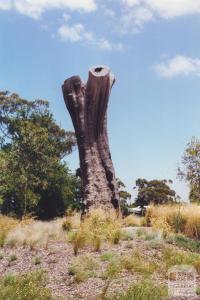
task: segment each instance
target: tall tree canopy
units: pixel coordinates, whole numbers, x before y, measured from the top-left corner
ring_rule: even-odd
[[[62,214],[66,206],[74,203],[74,199],[78,194],[78,189],[79,183],[77,178],[71,174],[63,159],[67,154],[71,153],[76,143],[75,137],[73,132],[66,131],[57,125],[49,109],[49,102],[44,100],[28,101],[21,98],[16,94],[10,94],[7,92],[0,92],[0,190],[0,196],[2,207],[2,212],[7,213],[12,212],[18,216],[22,216],[28,213],[35,213],[43,218],[49,218]]]
[[[117,179],[117,183],[119,191],[120,204],[122,215],[127,215],[128,213],[128,205],[129,207],[128,200],[132,199],[131,198],[131,194],[124,189],[126,189],[126,185],[118,178]]]
[[[187,145],[182,158],[182,168],[178,168],[178,174],[180,178],[185,180],[189,183],[190,187],[190,193],[189,197],[192,202],[200,202],[200,140],[194,137],[193,137],[189,143]]]
[[[142,207],[149,205],[150,203],[159,204],[163,204],[176,201],[176,195],[175,191],[170,188],[169,184],[173,183],[172,182],[171,180],[167,181],[168,180],[151,180],[149,181],[145,179],[137,179],[136,182],[136,187],[134,188],[138,188],[138,194],[135,201],[137,206],[138,205]]]

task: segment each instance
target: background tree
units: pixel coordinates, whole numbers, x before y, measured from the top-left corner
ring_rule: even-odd
[[[1,143],[0,154],[1,169],[0,170],[0,196],[2,204],[2,212],[7,213],[11,212],[21,217],[28,213],[34,213],[38,215],[42,218],[51,218],[55,216],[60,215],[64,212],[66,206],[72,203],[79,185],[77,178],[71,174],[63,159],[71,152],[76,143],[74,133],[66,131],[59,127],[56,123],[49,109],[49,102],[44,100],[28,101],[21,98],[16,94],[10,94],[7,92],[0,92],[0,139]]]
[[[126,191],[125,189],[126,187],[124,183],[118,178],[117,179],[117,183],[119,191],[120,204],[122,215],[127,215],[128,213],[128,209],[129,205],[128,200],[132,199],[131,198],[131,194]]]
[[[190,193],[189,197],[192,202],[200,202],[200,140],[194,137],[193,137],[189,143],[187,145],[182,158],[182,168],[178,168],[178,175],[180,179],[184,179],[185,180],[189,183],[190,187]]]
[[[136,182],[136,187],[134,187],[138,189],[138,194],[135,201],[137,205],[143,207],[149,205],[150,203],[159,204],[165,204],[169,202],[173,202],[177,200],[175,191],[170,188],[169,184],[173,183],[172,182],[171,180],[151,180],[149,181],[145,179],[137,179]]]

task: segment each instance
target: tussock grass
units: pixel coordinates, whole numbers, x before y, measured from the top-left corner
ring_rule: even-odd
[[[98,267],[98,264],[96,260],[90,255],[83,255],[85,256],[80,256],[75,258],[72,263],[68,270],[69,275],[73,276],[75,282],[78,283],[86,281],[88,278],[97,276],[96,275],[96,272],[95,272]]]
[[[111,252],[106,252],[102,253],[102,255],[100,257],[101,261],[109,261],[113,260],[113,258],[117,255],[115,253]]]
[[[70,212],[69,214],[68,212],[62,224],[62,226],[63,230],[67,231],[71,231],[73,229],[79,229],[81,224],[81,214],[76,212]]]
[[[17,256],[14,254],[12,254],[9,258],[9,262],[12,262],[17,260]]]
[[[149,276],[155,272],[158,268],[158,265],[152,262],[149,262],[145,260],[139,252],[136,251],[131,254],[133,255],[128,256],[124,256],[121,258],[121,262],[122,268],[127,270],[131,272],[136,272],[144,276]]]
[[[53,221],[49,222],[35,221],[29,222],[25,224],[23,222],[21,223],[11,231],[8,234],[6,238],[5,243],[10,246],[23,245],[28,245],[32,249],[35,247],[39,246],[47,248],[50,240],[64,240],[65,236],[64,232],[62,228],[62,219]]]
[[[100,209],[91,210],[89,214],[85,216],[85,217],[81,224],[79,229],[76,232],[72,233],[68,236],[68,240],[72,242],[74,247],[74,254],[77,255],[78,251],[82,248],[87,245],[92,247],[94,251],[99,251],[101,248],[103,243],[108,242],[115,244],[119,243],[121,235],[121,225],[115,213],[116,212],[107,212]]]
[[[112,298],[113,299],[112,300],[155,300],[162,300],[166,298],[168,294],[167,289],[167,287],[159,285],[159,286],[150,281],[143,281],[145,282],[138,283],[129,288],[127,292],[123,294]],[[107,299],[107,300],[111,300],[111,299]]]
[[[167,270],[171,267],[177,265],[191,265],[196,268],[198,274],[200,274],[200,255],[199,255],[195,253],[188,252],[181,250],[176,250],[170,247],[165,247],[162,252],[163,262],[166,269]]]
[[[53,300],[49,289],[46,288],[47,279],[44,272],[43,271],[39,271],[37,272],[29,273],[21,276],[7,275],[1,278],[0,281],[0,300],[8,300],[6,299],[13,300]]]
[[[152,206],[148,209],[145,217],[146,225],[156,228],[162,229],[165,235],[172,233],[182,233],[191,238],[200,239],[200,206],[196,204],[186,204],[184,205],[172,205]]]
[[[19,222],[19,221],[13,218],[8,217],[6,216],[0,215],[0,247],[3,247],[5,243],[6,239],[7,236],[10,231],[15,227],[16,227]]]

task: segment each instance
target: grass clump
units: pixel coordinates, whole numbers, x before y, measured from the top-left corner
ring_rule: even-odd
[[[75,258],[68,270],[69,275],[73,276],[75,282],[78,283],[86,281],[88,278],[97,276],[96,275],[96,271],[98,267],[98,263],[97,262],[94,258],[89,255],[86,255],[82,256]]]
[[[124,256],[121,258],[121,262],[122,268],[123,268],[131,272],[136,272],[148,277],[156,271],[158,267],[157,264],[144,260],[140,253],[138,252],[132,252],[134,253],[130,256]]]
[[[146,241],[151,241],[160,239],[159,234],[159,232],[155,230],[151,230],[150,232],[149,228],[143,229],[145,228],[139,228],[136,233],[137,237]]]
[[[109,242],[113,244],[118,244],[121,236],[120,223],[115,213],[107,212],[100,209],[96,209],[98,210],[93,210],[86,216],[81,224],[80,228],[74,233],[70,237],[71,241],[74,247],[74,254],[77,255],[78,251],[86,245],[91,246],[95,252],[101,249],[103,242]]]
[[[10,231],[15,227],[16,227],[19,222],[16,219],[1,215],[0,216],[0,247],[3,247],[5,243],[6,239],[7,236]]]
[[[117,257],[116,257],[112,259],[108,264],[105,271],[104,272],[101,277],[105,280],[108,279],[109,281],[117,277],[118,277],[118,276],[122,270],[122,267],[120,259]]]
[[[168,295],[167,288],[164,286],[159,286],[150,281],[143,281],[145,282],[135,284],[131,287],[130,287],[126,293],[115,297],[111,300],[163,300]]]
[[[75,212],[73,211],[69,211],[69,209],[66,213],[66,216],[62,224],[62,227],[64,231],[68,231],[68,232],[72,230],[73,229],[78,229],[80,227],[81,221],[81,217],[80,213]]]
[[[192,239],[189,238],[181,234],[177,234],[179,235],[171,235],[167,237],[166,241],[167,243],[175,245],[186,250],[199,253],[200,251],[200,241],[199,241]]]
[[[40,265],[41,263],[41,258],[40,257],[36,257],[34,260],[34,264],[36,265]]]
[[[9,257],[9,262],[12,262],[17,260],[17,256],[14,254]]]
[[[188,204],[182,205],[168,205],[152,206],[148,209],[145,217],[145,221],[147,226],[152,226],[155,228],[163,229],[164,235],[171,233],[181,233],[185,235],[190,238],[196,239],[200,239],[200,206],[196,204]]]
[[[100,257],[101,261],[111,261],[116,255],[112,252],[104,252]]]
[[[0,279],[0,288],[1,292],[0,296],[0,300],[53,300],[49,289],[46,288],[46,280],[47,280],[44,272],[42,271],[37,271],[39,272],[34,272],[26,274],[21,276],[7,275]]]
[[[12,246],[21,245],[25,245],[30,246],[31,250],[35,247],[39,246],[47,248],[48,247],[48,243],[52,240],[64,240],[65,236],[64,232],[62,228],[62,219],[53,221],[50,222],[34,221],[24,223],[22,222],[8,234],[6,240],[6,244]]]
[[[198,274],[200,274],[200,257],[198,254],[189,252],[186,252],[182,250],[176,250],[169,247],[168,247],[164,249],[163,249],[162,253],[163,257],[163,261],[167,270],[171,267],[177,265],[191,265],[196,268]]]

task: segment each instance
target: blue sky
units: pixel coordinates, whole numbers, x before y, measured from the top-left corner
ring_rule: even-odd
[[[68,77],[79,74],[83,80],[87,79],[88,68],[93,65],[104,64],[110,67],[116,76],[117,80],[112,92],[108,114],[108,122],[111,150],[117,176],[127,185],[128,190],[132,191],[135,180],[139,177],[150,179],[172,179],[177,192],[183,199],[187,199],[187,185],[176,178],[177,168],[180,163],[185,146],[192,136],[200,137],[200,4],[200,0],[65,0],[0,0],[0,89],[13,91],[28,99],[43,98],[49,100],[56,119],[63,128],[72,129],[71,121],[63,101],[61,90],[61,83]],[[73,170],[78,167],[78,154],[75,152],[66,159]]]

